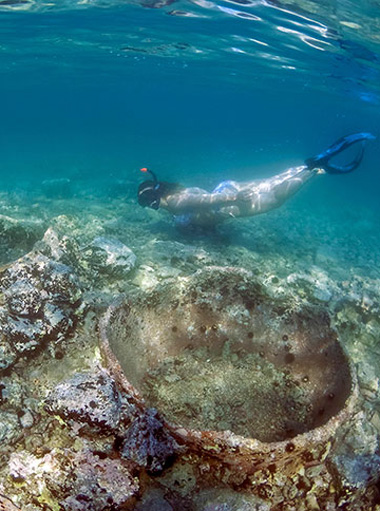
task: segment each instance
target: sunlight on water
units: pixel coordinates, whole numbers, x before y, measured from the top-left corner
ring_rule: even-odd
[[[124,4],[114,1],[63,2],[59,3],[23,0],[2,0],[0,6],[2,12],[2,32],[5,37],[0,48],[3,56],[1,72],[13,72],[20,67],[30,66],[32,58],[36,67],[42,62],[51,66],[65,66],[65,61],[72,62],[80,50],[87,59],[103,59],[110,55],[109,65],[115,65],[115,59],[139,61],[154,57],[174,60],[173,65],[195,65],[205,61],[211,62],[223,71],[227,66],[230,74],[235,73],[253,77],[260,67],[260,74],[291,73],[290,79],[303,79],[305,73],[310,77],[323,77],[324,83],[319,80],[317,86],[341,91],[347,87],[347,79],[351,82],[351,93],[374,103],[378,103],[379,73],[379,23],[371,3],[346,1],[334,6],[328,2],[220,1],[198,0],[191,2],[152,0]],[[94,71],[89,61],[83,65]],[[261,52],[260,46],[264,46],[266,50]],[[162,67],[170,66],[163,62]]]

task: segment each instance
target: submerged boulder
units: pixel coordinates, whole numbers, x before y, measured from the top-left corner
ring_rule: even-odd
[[[19,488],[27,484],[28,492],[28,500],[23,502],[22,509],[28,509],[31,501],[39,503],[32,509],[58,509],[66,511],[106,511],[126,509],[132,509],[138,495],[139,487],[137,480],[131,473],[126,465],[117,459],[112,459],[93,453],[90,449],[86,448],[79,451],[54,449],[42,456],[37,456],[24,450],[16,451],[11,454],[8,466],[9,480],[17,482]]]
[[[165,428],[163,420],[155,408],[148,408],[142,415],[138,416],[128,429],[125,434],[121,452],[122,458],[135,462],[138,466],[143,467],[150,473],[155,475],[160,473],[174,461],[178,446],[172,436]]]
[[[30,220],[12,218],[5,215],[0,215],[0,263],[6,263],[22,256],[27,252],[32,249],[33,245],[42,237],[45,227],[44,222],[40,220]]]
[[[46,404],[46,409],[49,413],[60,416],[64,419],[78,423],[93,431],[107,433],[113,432],[118,428],[121,412],[121,398],[116,388],[114,380],[110,377],[106,371],[100,371],[94,374],[86,373],[77,373],[71,378],[62,382],[54,388],[48,397]]]
[[[120,240],[102,237],[97,237],[88,245],[82,249],[82,255],[88,266],[97,276],[105,276],[117,278],[122,278],[129,274],[134,267],[136,262],[136,257],[132,250],[125,245]]]
[[[21,438],[22,434],[22,426],[21,428],[18,417],[16,413],[5,411],[0,411],[0,446],[10,445],[15,443]]]
[[[0,370],[8,368],[16,362],[21,355],[28,355],[34,352],[47,343],[62,340],[74,327],[78,314],[81,301],[81,292],[78,280],[70,267],[52,260],[36,252],[32,252],[9,266],[0,273],[0,291],[1,295],[0,310]]]
[[[44,223],[40,220],[33,220],[17,219],[4,215],[0,215],[0,241],[7,244],[12,248],[20,247],[27,250],[31,248],[36,241],[42,236],[44,229]]]
[[[60,503],[61,508],[65,511],[103,511],[123,509],[134,509],[134,505],[139,492],[139,486],[137,481],[130,472],[126,466],[117,459],[101,458],[89,452],[81,452],[74,459],[75,474],[76,476],[70,488],[70,495],[63,499]]]

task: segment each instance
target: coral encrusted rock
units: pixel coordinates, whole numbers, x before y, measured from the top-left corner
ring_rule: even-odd
[[[149,408],[131,424],[125,435],[121,453],[123,458],[133,461],[138,465],[147,469],[150,474],[159,474],[174,461],[176,450],[178,447],[174,439],[165,428],[162,420],[158,412],[153,408]]]
[[[97,275],[105,275],[116,278],[121,278],[129,274],[134,267],[136,262],[136,256],[128,247],[118,240],[104,237],[97,237],[87,246],[82,249],[82,256],[94,273],[95,271]]]
[[[9,368],[22,356],[30,355],[49,342],[59,341],[69,334],[73,328],[79,313],[81,301],[81,293],[78,280],[70,267],[52,260],[36,252],[32,252],[6,268],[0,273],[0,371]]]
[[[100,371],[96,374],[84,373],[77,373],[71,378],[59,384],[49,395],[46,402],[46,409],[49,413],[59,415],[64,419],[77,422],[99,432],[109,433],[115,431],[119,424],[121,411],[121,400],[113,379],[104,371]]]
[[[102,459],[95,455],[89,452],[82,452],[74,459],[76,476],[70,491],[70,495],[60,502],[61,507],[66,511],[103,511],[127,509],[134,509],[135,500],[138,494],[138,482],[124,465],[117,459]]]

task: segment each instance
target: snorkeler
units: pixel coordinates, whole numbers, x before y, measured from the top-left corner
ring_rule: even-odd
[[[211,193],[196,187],[186,188],[178,184],[160,181],[152,171],[146,168],[140,169],[150,174],[152,178],[141,183],[138,189],[138,201],[141,206],[155,209],[162,208],[171,213],[177,226],[182,227],[192,226],[211,227],[229,218],[252,216],[267,212],[280,206],[314,176],[325,173],[334,174],[346,174],[357,168],[363,159],[365,141],[377,138],[369,133],[362,132],[343,137],[323,152],[314,157],[307,159],[302,166],[291,168],[279,174],[269,178],[241,183],[234,181],[222,181]],[[330,163],[330,159],[356,143],[360,143],[359,151],[351,163],[343,166]]]

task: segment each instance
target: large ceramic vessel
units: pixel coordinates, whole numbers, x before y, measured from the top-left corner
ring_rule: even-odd
[[[110,307],[100,324],[102,349],[108,366],[123,392],[127,393],[142,412],[148,407],[155,407],[165,419],[165,426],[180,444],[190,452],[211,457],[219,467],[224,465],[246,476],[267,469],[289,475],[299,470],[301,465],[312,466],[325,458],[340,426],[347,423],[353,412],[357,396],[356,377],[345,351],[331,326],[328,314],[319,307],[299,305],[296,298],[283,299],[270,297],[264,286],[258,283],[249,272],[239,269],[211,267],[137,297]]]

